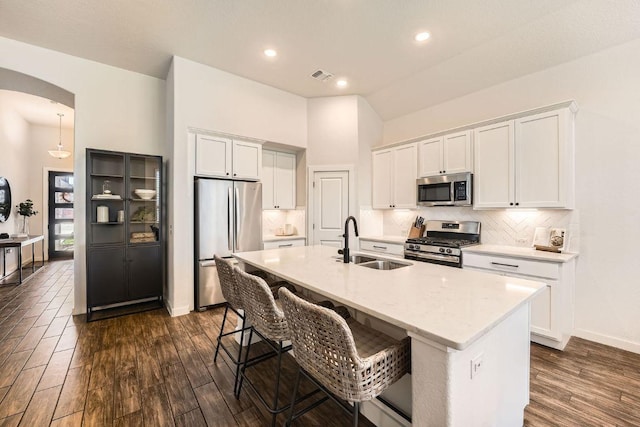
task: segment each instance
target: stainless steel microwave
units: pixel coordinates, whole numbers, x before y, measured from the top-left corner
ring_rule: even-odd
[[[472,206],[472,173],[459,173],[457,174],[447,174],[417,179],[417,205],[422,206]]]

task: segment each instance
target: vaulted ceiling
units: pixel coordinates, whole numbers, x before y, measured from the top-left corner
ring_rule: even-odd
[[[98,1],[74,0],[1,0],[0,5],[0,36],[17,40],[164,79],[172,56],[176,55],[208,65],[306,97],[359,94],[365,97],[384,121],[473,92],[489,86],[543,69],[640,37],[640,0],[220,0],[120,0]],[[334,74],[335,78],[323,83],[309,77],[318,68]],[[413,36],[420,31],[428,31],[432,36],[425,42],[417,43]],[[347,78],[348,86],[341,90],[334,85],[337,78]],[[266,58],[262,52],[268,48],[277,49],[276,58]]]

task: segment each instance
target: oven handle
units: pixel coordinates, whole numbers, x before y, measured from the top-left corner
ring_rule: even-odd
[[[453,262],[458,263],[459,261],[459,256],[449,255],[435,254],[420,252],[405,250],[404,254],[406,255],[415,256],[416,258],[428,260],[437,260]]]

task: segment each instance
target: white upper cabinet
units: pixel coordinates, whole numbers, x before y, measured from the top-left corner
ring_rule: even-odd
[[[416,208],[417,148],[416,144],[408,144],[388,149],[376,151],[372,154],[372,207],[380,209],[399,208]]]
[[[295,209],[296,199],[296,156],[294,154],[264,150],[262,154],[262,173],[263,195],[263,209]]]
[[[419,177],[425,177],[441,174],[443,170],[443,137],[438,137],[418,142],[419,152]]]
[[[232,169],[232,139],[221,138],[204,135],[197,135],[196,140],[196,175],[207,176],[231,177]]]
[[[509,207],[514,201],[515,196],[514,179],[514,126],[513,121],[507,121],[475,129],[474,141],[475,147],[474,159],[475,165],[474,184],[474,208],[488,208]]]
[[[258,180],[260,179],[261,166],[262,162],[262,148],[261,144],[239,140],[233,140],[233,178],[237,179]]]
[[[561,109],[524,117],[475,129],[474,141],[475,145],[474,207],[481,208],[519,207],[530,208],[573,208],[573,139],[572,114],[569,109]]]
[[[262,148],[260,144],[241,140],[234,140],[226,138],[204,135],[197,135],[196,140],[196,175],[202,176],[223,177],[233,179],[259,180],[260,176],[262,157]]]
[[[449,174],[463,172],[468,172],[472,170],[472,154],[471,131],[463,131],[418,142],[419,152],[419,176],[424,177],[448,173]]]

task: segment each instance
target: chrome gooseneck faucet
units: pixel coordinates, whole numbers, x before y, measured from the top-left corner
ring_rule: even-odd
[[[350,259],[349,248],[349,232],[348,227],[350,219],[353,221],[355,236],[357,237],[359,236],[358,231],[356,219],[354,216],[349,216],[345,222],[345,231],[343,236],[345,244],[344,248],[338,251],[338,253],[343,255],[343,263],[349,263]]]

